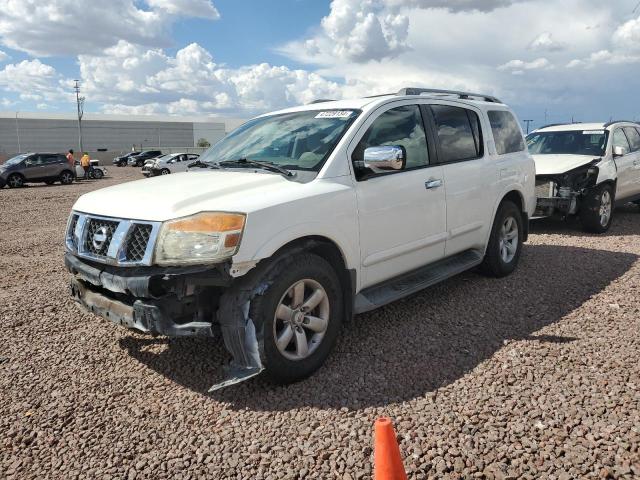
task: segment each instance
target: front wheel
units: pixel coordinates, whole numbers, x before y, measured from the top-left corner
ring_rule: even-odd
[[[584,198],[580,211],[580,218],[584,230],[588,232],[599,233],[605,233],[610,227],[613,219],[614,199],[613,187],[609,184],[602,184],[591,189]]]
[[[14,173],[8,177],[7,182],[10,188],[19,188],[24,186],[24,179],[20,174]]]
[[[165,168],[164,167],[161,171],[161,175],[169,175],[171,173],[169,169]]]
[[[103,171],[100,169],[94,169],[93,176],[96,179],[102,179],[104,175]]]
[[[324,362],[334,346],[341,327],[344,310],[342,292],[338,278],[333,268],[323,259],[317,255],[304,253],[283,260],[273,268],[264,280],[268,287],[264,294],[256,296],[252,301],[250,307],[250,317],[256,321],[257,328],[262,328],[264,347],[264,361],[265,371],[272,380],[278,383],[290,383],[307,377],[317,370]]]
[[[522,214],[519,208],[511,201],[503,201],[499,208],[495,218],[484,259],[481,265],[481,269],[486,275],[497,277],[503,277],[508,275],[514,271],[517,266],[521,252],[523,243],[523,235]]]

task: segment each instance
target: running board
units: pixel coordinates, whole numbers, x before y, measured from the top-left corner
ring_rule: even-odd
[[[467,250],[429,265],[386,281],[380,284],[365,289],[356,296],[353,309],[356,314],[367,312],[420,291],[480,264],[483,258],[481,253],[476,250]]]

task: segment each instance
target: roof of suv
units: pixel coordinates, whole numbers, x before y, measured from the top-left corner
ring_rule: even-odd
[[[557,124],[549,125],[535,130],[535,132],[542,132],[540,131],[548,132],[569,131],[592,130],[603,130],[617,124],[627,124],[637,126],[639,125],[637,123],[629,121],[614,121],[616,122],[598,123],[579,123]]]
[[[312,110],[322,110],[361,109],[368,107],[372,108],[393,99],[401,100],[421,98],[421,99],[428,98],[438,100],[448,100],[477,105],[478,106],[505,106],[502,102],[496,98],[490,95],[450,90],[444,90],[413,88],[404,88],[396,93],[385,94],[351,99],[339,100],[317,100],[309,104],[289,108],[274,112],[268,113],[262,116]]]

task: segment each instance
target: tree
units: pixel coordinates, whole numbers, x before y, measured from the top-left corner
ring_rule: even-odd
[[[203,148],[207,148],[211,146],[210,142],[204,138],[200,138],[197,142],[197,146]]]

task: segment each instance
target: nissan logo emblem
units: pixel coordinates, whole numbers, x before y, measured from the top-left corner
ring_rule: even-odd
[[[101,250],[107,240],[107,227],[102,226],[95,232],[93,236],[92,243],[93,247],[97,250]]]

